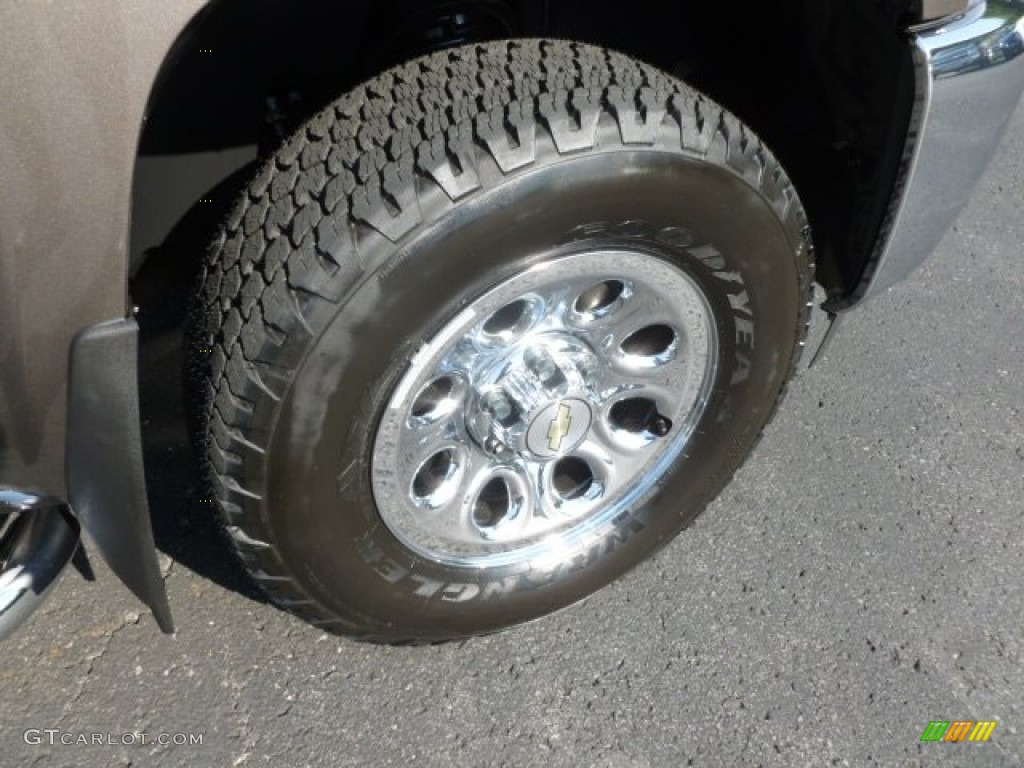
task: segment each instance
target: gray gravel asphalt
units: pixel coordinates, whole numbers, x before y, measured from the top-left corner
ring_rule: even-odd
[[[694,526],[654,560],[582,605],[527,627],[484,639],[423,649],[366,646],[323,634],[259,601],[232,564],[187,481],[187,459],[179,431],[163,429],[149,446],[157,536],[179,633],[168,638],[94,557],[95,583],[70,570],[40,615],[5,647],[0,673],[0,766],[594,766],[605,768],[664,766],[1024,766],[1024,537],[1024,216],[1024,114],[1020,110],[1002,153],[956,226],[923,271],[849,319],[823,364],[800,378],[751,461]],[[201,733],[202,746],[25,744],[29,727],[73,734]],[[929,720],[998,720],[989,744],[920,744]],[[151,354],[173,365],[175,349],[158,338]]]

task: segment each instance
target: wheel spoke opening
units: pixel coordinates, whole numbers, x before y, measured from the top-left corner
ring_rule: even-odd
[[[573,306],[575,312],[583,316],[598,317],[607,314],[615,308],[624,297],[626,290],[625,284],[619,280],[607,280],[590,287],[578,296]]]
[[[473,506],[472,516],[474,524],[485,533],[491,532],[503,523],[515,516],[516,508],[511,491],[506,480],[500,477],[491,479],[480,491]]]
[[[552,486],[557,496],[564,501],[571,501],[583,498],[594,485],[595,479],[592,469],[586,461],[577,457],[568,457],[558,461],[555,465],[552,476]]]
[[[538,304],[537,300],[528,297],[515,300],[505,305],[493,313],[481,326],[481,333],[485,341],[492,344],[501,345],[511,344],[529,330],[532,326],[538,313]]]
[[[675,330],[666,324],[653,324],[644,327],[632,333],[620,343],[620,351],[633,361],[646,365],[656,365],[666,361],[671,358],[677,345],[677,335]]]
[[[430,508],[436,508],[444,505],[454,496],[457,489],[456,477],[460,468],[456,452],[450,447],[435,453],[420,465],[414,476],[411,489],[413,498],[418,505]]]
[[[672,423],[670,419],[660,413],[656,404],[653,400],[646,398],[628,398],[615,403],[610,410],[609,418],[614,428],[635,435],[641,435],[657,437],[663,437],[671,431]]]
[[[417,421],[431,423],[451,413],[455,405],[457,383],[452,376],[442,376],[430,382],[419,391],[410,410],[411,416]]]

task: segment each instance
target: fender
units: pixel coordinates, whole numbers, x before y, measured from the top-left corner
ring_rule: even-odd
[[[153,84],[176,39],[206,4],[205,0],[166,0],[156,4],[133,2],[69,3],[56,14],[44,4],[0,3],[0,104],[0,178],[7,193],[0,209],[0,432],[0,486],[30,497],[67,501],[117,575],[149,606],[161,627],[170,632],[172,624],[156,561],[144,490],[139,433],[135,321],[128,317],[128,236],[135,157]],[[82,68],[68,51],[88,51],[91,66]]]

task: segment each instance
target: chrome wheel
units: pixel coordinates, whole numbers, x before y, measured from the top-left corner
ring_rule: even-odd
[[[390,531],[415,553],[434,561],[470,567],[487,567],[551,557],[574,541],[601,527],[645,495],[682,452],[706,405],[717,363],[718,345],[711,310],[701,289],[686,273],[653,256],[633,251],[601,250],[567,256],[536,266],[493,287],[452,319],[416,353],[388,403],[375,439],[372,461],[372,484],[379,513]]]

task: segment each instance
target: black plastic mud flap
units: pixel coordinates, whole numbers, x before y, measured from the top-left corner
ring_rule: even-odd
[[[167,633],[175,631],[166,592],[158,564],[146,492],[139,409],[138,370],[138,326],[132,317],[91,326],[78,333],[71,345],[66,470],[70,506],[112,570],[131,591],[150,608],[160,628]]]

